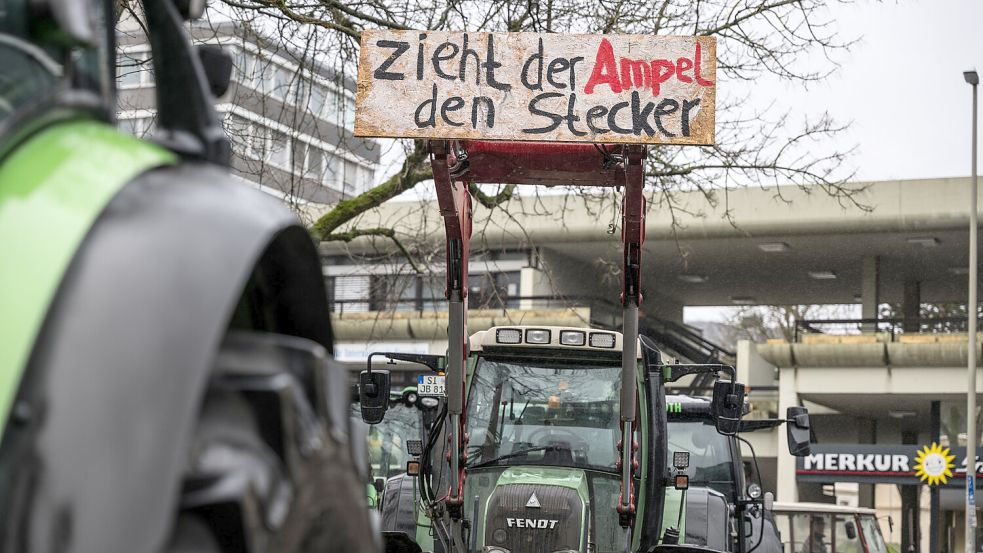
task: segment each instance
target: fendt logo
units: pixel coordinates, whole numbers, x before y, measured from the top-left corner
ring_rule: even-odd
[[[546,529],[554,529],[559,520],[544,519],[512,518],[506,517],[507,527]]]

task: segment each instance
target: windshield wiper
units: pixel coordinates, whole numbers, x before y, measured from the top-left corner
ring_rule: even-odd
[[[559,445],[548,445],[528,448],[501,455],[485,461],[472,465],[467,466],[468,469],[479,468],[492,465],[504,460],[512,458],[526,455],[529,453],[540,451],[549,451],[565,449],[570,449]]]

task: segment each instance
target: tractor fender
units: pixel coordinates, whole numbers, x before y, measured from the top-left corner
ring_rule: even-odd
[[[0,549],[24,551],[100,552],[157,552],[164,546],[172,525],[193,427],[219,346],[232,318],[262,318],[264,330],[311,339],[331,350],[332,340],[323,280],[313,241],[293,214],[274,199],[233,180],[225,171],[211,165],[187,163],[144,172],[129,182],[103,210],[71,262],[43,324],[19,388],[0,452],[0,471],[14,492],[6,493],[0,488]],[[266,264],[264,296],[256,300],[261,308],[247,314],[233,313],[256,265]],[[347,434],[348,388],[342,386],[340,413],[333,415]]]

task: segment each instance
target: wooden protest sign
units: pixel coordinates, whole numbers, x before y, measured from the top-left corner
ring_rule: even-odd
[[[707,145],[714,144],[716,63],[715,37],[440,32],[369,30],[362,32],[356,103],[355,135],[367,137],[382,137]]]

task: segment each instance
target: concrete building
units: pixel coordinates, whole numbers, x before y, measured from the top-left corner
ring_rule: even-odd
[[[965,442],[965,366],[968,348],[963,318],[922,320],[919,305],[965,302],[968,250],[968,178],[857,183],[850,199],[796,187],[734,189],[712,206],[701,192],[680,192],[671,211],[654,198],[646,220],[647,236],[643,258],[643,332],[654,333],[669,353],[697,362],[702,354],[736,362],[741,379],[751,385],[752,417],[776,416],[792,404],[811,408],[817,455],[799,467],[785,451],[784,431],[749,434],[762,470],[762,484],[782,501],[804,500],[849,503],[876,508],[895,523],[884,534],[906,550],[929,551],[929,494],[916,475],[914,449],[941,442],[961,461],[958,445]],[[507,213],[477,208],[471,270],[471,331],[499,324],[550,324],[619,326],[617,304],[621,253],[617,234],[607,226],[616,219],[616,204],[591,198],[548,195],[513,199]],[[443,241],[435,202],[390,202],[363,217],[358,225],[394,227],[406,244],[431,255],[430,273],[418,274],[383,241],[359,240],[349,245],[321,244],[326,280],[333,296],[339,356],[355,364],[376,349],[443,353],[446,347],[442,275]],[[739,344],[734,353],[715,348],[681,323],[684,306],[858,304],[863,318],[849,321],[799,321],[799,331],[788,340]],[[941,518],[936,526],[941,550],[961,549],[963,484],[956,461],[949,484],[940,489]],[[898,459],[897,470],[877,471],[875,459]],[[897,318],[877,318],[883,304],[897,305]],[[834,463],[859,451],[863,456],[846,470]]]
[[[191,35],[197,43],[219,44],[235,60],[231,86],[216,106],[233,144],[233,172],[246,182],[285,200],[307,216],[316,216],[323,206],[364,191],[373,183],[380,158],[380,147],[375,141],[354,138],[352,132],[354,121],[354,81],[317,63],[313,56],[302,56],[275,45],[254,30],[247,30],[231,22],[217,23],[191,25]],[[122,130],[141,136],[153,133],[155,121],[154,79],[145,35],[134,19],[130,16],[118,26],[118,119]]]

